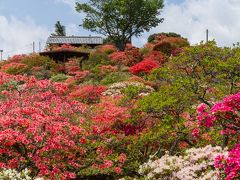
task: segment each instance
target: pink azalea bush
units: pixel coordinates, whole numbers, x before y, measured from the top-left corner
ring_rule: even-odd
[[[28,168],[32,177],[40,176],[49,179],[69,179],[76,178],[76,174],[80,171],[82,175],[93,170],[99,173],[115,172],[117,167],[122,167],[123,163],[120,159],[113,160],[109,157],[117,157],[120,153],[114,151],[103,145],[108,144],[105,134],[98,135],[99,123],[95,123],[91,125],[91,119],[86,123],[84,115],[87,109],[87,106],[77,101],[70,99],[67,93],[68,89],[67,85],[60,83],[53,83],[48,80],[38,80],[33,77],[17,76],[11,76],[0,72],[1,103],[0,101],[0,171],[2,168],[15,169],[18,171]],[[89,163],[88,172],[79,170]],[[89,152],[88,148],[94,148]],[[101,147],[102,151],[96,151]],[[104,155],[103,157],[104,152],[111,152]],[[122,171],[117,168],[119,174]]]

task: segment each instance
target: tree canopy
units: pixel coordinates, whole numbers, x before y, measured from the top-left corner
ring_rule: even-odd
[[[145,31],[149,31],[153,27],[155,27],[164,20],[159,17],[161,11],[160,11],[163,7],[163,0],[91,0],[87,3],[76,3],[76,9],[78,12],[82,12],[86,14],[85,18],[80,26],[93,32],[99,33],[109,37],[117,46],[121,50],[123,50],[127,42],[130,42],[133,36],[138,36]]]
[[[55,25],[55,33],[52,34],[52,36],[66,36],[65,26],[64,26],[59,22],[61,21],[57,21]]]

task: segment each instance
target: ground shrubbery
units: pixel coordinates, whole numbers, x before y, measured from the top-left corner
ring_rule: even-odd
[[[151,37],[151,41],[142,49],[135,48],[128,44],[123,52],[118,51],[113,45],[104,45],[91,52],[89,59],[84,60],[72,58],[66,63],[58,64],[49,58],[36,55],[19,55],[1,63],[0,86],[0,175],[7,177],[11,174],[15,176],[24,171],[25,175],[35,178],[58,179],[118,179],[122,178],[129,179],[177,179],[184,180],[193,178],[205,180],[210,179],[221,179],[234,180],[240,178],[239,159],[239,140],[240,122],[239,118],[240,100],[239,96],[240,80],[240,47],[220,48],[213,42],[193,46],[189,46],[187,40],[176,34],[156,34]]]

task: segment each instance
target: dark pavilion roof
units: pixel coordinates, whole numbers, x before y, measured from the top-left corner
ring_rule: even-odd
[[[50,51],[40,52],[40,55],[45,56],[47,56],[57,61],[65,61],[69,58],[78,57],[82,57],[84,59],[88,58],[88,57],[90,53],[88,52],[82,52],[74,50],[68,49],[61,49],[57,50],[54,50]]]
[[[103,44],[103,38],[98,36],[50,36],[47,40],[46,44],[79,44],[88,45],[86,44],[92,45],[90,44],[95,45],[99,45]]]

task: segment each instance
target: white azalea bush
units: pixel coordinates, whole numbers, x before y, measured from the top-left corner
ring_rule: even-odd
[[[146,163],[140,166],[139,173],[144,176],[144,179],[159,180],[218,180],[218,172],[214,168],[214,162],[215,158],[219,155],[228,155],[227,151],[218,146],[217,147],[213,147],[209,145],[202,148],[192,148],[186,151],[183,156],[170,156],[168,153],[159,159],[155,160],[150,160]]]
[[[3,180],[45,180],[42,178],[34,178],[30,177],[30,171],[27,169],[25,169],[20,172],[16,171],[18,170],[12,169],[3,169],[1,170],[0,171],[0,179]]]
[[[32,180],[32,178],[30,176],[30,171],[28,169],[22,170],[24,171],[19,172],[14,169],[2,169],[4,170],[0,171],[0,179],[7,180],[7,179],[16,180]]]
[[[138,95],[140,96],[144,96],[149,94],[150,93],[156,91],[150,86],[148,86],[142,83],[138,82],[130,82],[127,81],[123,82],[115,83],[108,87],[108,88],[104,93],[103,91],[102,95],[107,96],[117,96],[123,94],[124,89],[131,87],[136,87],[140,88],[140,91]]]

